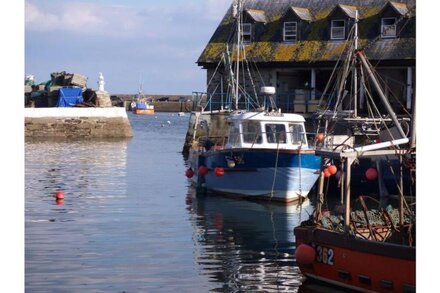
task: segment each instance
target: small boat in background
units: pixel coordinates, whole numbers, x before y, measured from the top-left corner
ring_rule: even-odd
[[[142,83],[141,83],[138,94],[135,96],[131,104],[131,108],[133,113],[137,115],[152,115],[155,113],[154,106],[150,101],[148,101],[147,97],[144,96],[143,92]]]
[[[180,112],[179,111],[178,116],[185,116],[185,113],[184,112]]]

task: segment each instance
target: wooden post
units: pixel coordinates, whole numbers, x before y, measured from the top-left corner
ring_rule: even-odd
[[[410,110],[413,105],[412,98],[413,89],[411,88],[413,87],[412,80],[412,69],[411,67],[407,67],[407,75],[406,94],[406,108]]]
[[[399,184],[400,188],[399,201],[399,221],[400,227],[402,227],[404,223],[404,201],[403,182],[403,159],[401,154],[399,158],[400,160],[400,179]]]
[[[315,217],[315,221],[319,221],[321,218],[321,211],[323,202],[323,198],[324,194],[323,195],[324,185],[324,173],[325,172],[321,171],[319,179],[318,192],[318,198],[316,206]]]
[[[347,160],[345,175],[345,215],[344,219],[345,231],[348,233],[350,229],[350,211],[351,199],[350,201],[351,191],[350,187],[351,181],[351,166],[353,162],[353,158],[349,157]]]
[[[316,72],[315,68],[312,68],[311,71],[311,79],[310,86],[311,94],[310,98],[311,100],[315,100],[316,96],[315,97],[316,79]]]

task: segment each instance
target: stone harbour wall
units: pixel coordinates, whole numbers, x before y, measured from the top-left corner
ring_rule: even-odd
[[[120,138],[131,138],[133,134],[131,126],[124,108],[113,107],[111,108],[25,108],[25,137],[28,138]]]

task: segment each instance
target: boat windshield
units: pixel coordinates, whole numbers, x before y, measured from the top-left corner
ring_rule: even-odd
[[[231,125],[230,126],[228,140],[228,144],[232,145],[233,146],[240,144],[240,131],[238,125],[233,124]]]
[[[260,122],[258,121],[243,121],[242,123],[243,141],[244,143],[261,144],[262,142],[262,138]]]
[[[295,145],[306,145],[306,138],[304,128],[302,124],[289,124],[289,132],[291,136],[291,143]]]
[[[267,142],[270,143],[286,143],[286,132],[285,125],[283,124],[266,124],[265,127]]]

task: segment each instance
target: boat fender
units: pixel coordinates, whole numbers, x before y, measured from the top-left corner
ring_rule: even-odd
[[[378,172],[376,168],[371,168],[367,169],[365,173],[365,177],[370,181],[372,181],[376,180],[378,176]]]
[[[194,175],[194,171],[190,168],[186,170],[185,175],[187,178],[192,178]]]
[[[309,265],[313,263],[315,259],[316,255],[315,249],[311,246],[306,244],[300,244],[296,249],[295,253],[296,261],[298,264],[303,265]]]
[[[215,175],[219,177],[225,176],[224,175],[225,173],[224,168],[220,167],[216,167],[214,171]]]
[[[204,176],[209,173],[207,172],[209,171],[207,167],[203,165],[201,165],[198,170],[198,173],[200,176]]]

